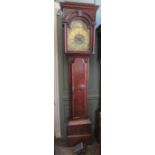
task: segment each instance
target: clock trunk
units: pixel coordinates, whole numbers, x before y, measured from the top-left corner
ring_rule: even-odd
[[[70,57],[69,60],[69,81],[71,82],[70,85],[71,94],[70,111],[70,117],[67,124],[67,136],[69,145],[74,145],[81,142],[84,142],[88,144],[91,144],[92,140],[91,126],[91,122],[88,118],[88,83],[89,57]]]

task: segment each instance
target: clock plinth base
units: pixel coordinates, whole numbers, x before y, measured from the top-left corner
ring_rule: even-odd
[[[67,138],[68,144],[69,146],[73,146],[81,142],[82,142],[89,145],[92,144],[92,138],[91,125],[91,121],[88,119],[81,119],[79,120],[69,120],[67,124]]]

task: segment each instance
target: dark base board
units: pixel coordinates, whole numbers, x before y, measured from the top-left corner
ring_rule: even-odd
[[[95,120],[96,118],[95,123],[95,135],[96,139],[100,144],[101,142],[101,114],[100,110],[97,110],[96,112],[96,116]]]
[[[73,146],[81,142],[82,142],[88,145],[92,144],[92,138],[91,125],[91,121],[88,119],[82,119],[78,120],[69,120],[67,124],[67,141],[69,146]]]

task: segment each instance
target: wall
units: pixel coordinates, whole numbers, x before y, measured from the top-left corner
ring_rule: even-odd
[[[60,124],[60,109],[59,111],[60,107],[59,94],[59,83],[58,76],[59,78],[58,70],[59,72],[58,66],[59,62],[58,61],[58,42],[56,41],[58,41],[57,37],[58,39],[57,26],[57,12],[60,8],[60,4],[55,2],[54,7],[54,65],[55,63],[54,68],[54,133],[55,137],[61,137]]]

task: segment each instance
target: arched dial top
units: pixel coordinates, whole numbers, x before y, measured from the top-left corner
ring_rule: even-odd
[[[90,30],[85,23],[81,20],[77,19],[78,20],[73,20],[70,24],[70,25],[67,29],[67,37],[68,35],[67,40],[68,50],[74,52],[78,51],[80,52],[85,51],[89,51],[90,43]]]

